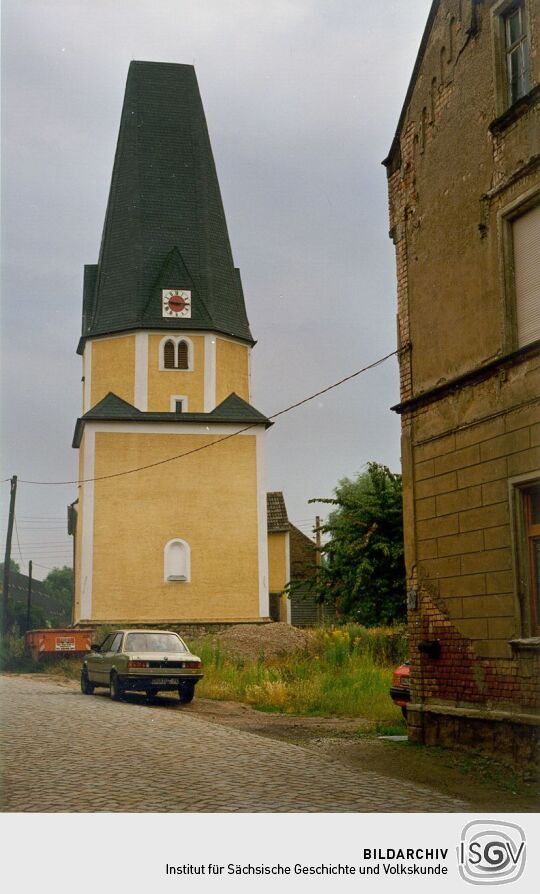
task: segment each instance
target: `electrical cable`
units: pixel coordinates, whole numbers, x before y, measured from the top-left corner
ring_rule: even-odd
[[[157,467],[197,453],[233,438],[261,424],[261,422],[254,422],[237,431],[219,438],[211,442],[183,453],[136,468],[101,476],[83,479],[60,481],[38,481],[18,479],[19,484],[40,485],[48,485],[52,486],[63,485],[78,485],[120,477]],[[393,356],[398,355],[399,351],[395,350],[390,353],[369,364],[353,373],[301,400],[267,417],[268,420],[273,420],[303,405],[351,380],[359,375],[380,365]]]
[[[18,532],[17,519],[15,512],[14,513],[14,522],[16,537],[17,545],[19,553],[20,558],[23,565],[25,564],[20,545],[19,534]]]

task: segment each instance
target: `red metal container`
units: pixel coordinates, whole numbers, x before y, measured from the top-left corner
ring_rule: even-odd
[[[26,648],[30,651],[33,659],[37,661],[44,658],[59,657],[70,657],[83,655],[90,651],[93,631],[87,629],[83,630],[68,628],[45,628],[27,631],[25,635]]]

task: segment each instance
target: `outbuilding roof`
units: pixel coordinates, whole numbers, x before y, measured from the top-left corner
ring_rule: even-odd
[[[287,514],[283,493],[281,492],[267,492],[267,528],[269,533],[284,532],[290,530],[290,525]]]

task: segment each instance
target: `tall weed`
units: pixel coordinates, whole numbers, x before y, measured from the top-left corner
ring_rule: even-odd
[[[367,629],[358,625],[316,629],[307,652],[265,659],[261,654],[257,659],[239,658],[224,652],[219,641],[203,640],[191,643],[192,649],[203,658],[205,676],[196,689],[199,696],[217,699],[232,699],[250,704],[260,709],[306,715],[364,717],[376,723],[397,722],[397,710],[389,698],[392,670],[406,656],[406,642],[402,630],[393,628]]]

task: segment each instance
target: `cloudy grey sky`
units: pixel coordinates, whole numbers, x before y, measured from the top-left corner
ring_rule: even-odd
[[[198,0],[3,0],[3,86],[2,477],[52,481],[77,478],[76,453],[70,446],[76,418],[81,410],[80,358],[75,354],[80,329],[83,263],[96,263],[110,180],[128,63],[132,59],[193,63],[196,67],[222,192],[235,262],[241,268],[250,324],[258,343],[253,352],[253,405],[270,415],[392,351],[395,346],[394,250],[388,236],[386,177],[380,163],[390,145],[430,5],[429,0]],[[267,435],[267,489],[284,491],[290,518],[307,532],[319,507],[306,503],[311,497],[330,496],[340,477],[356,475],[371,458],[399,470],[399,420],[388,408],[398,400],[397,362],[392,360],[279,420]],[[13,557],[23,565],[33,558],[38,578],[54,565],[69,564],[70,546],[65,531],[65,506],[77,496],[76,486],[20,486],[17,497],[18,544],[14,537]],[[9,485],[3,483],[1,542],[5,540]]]

